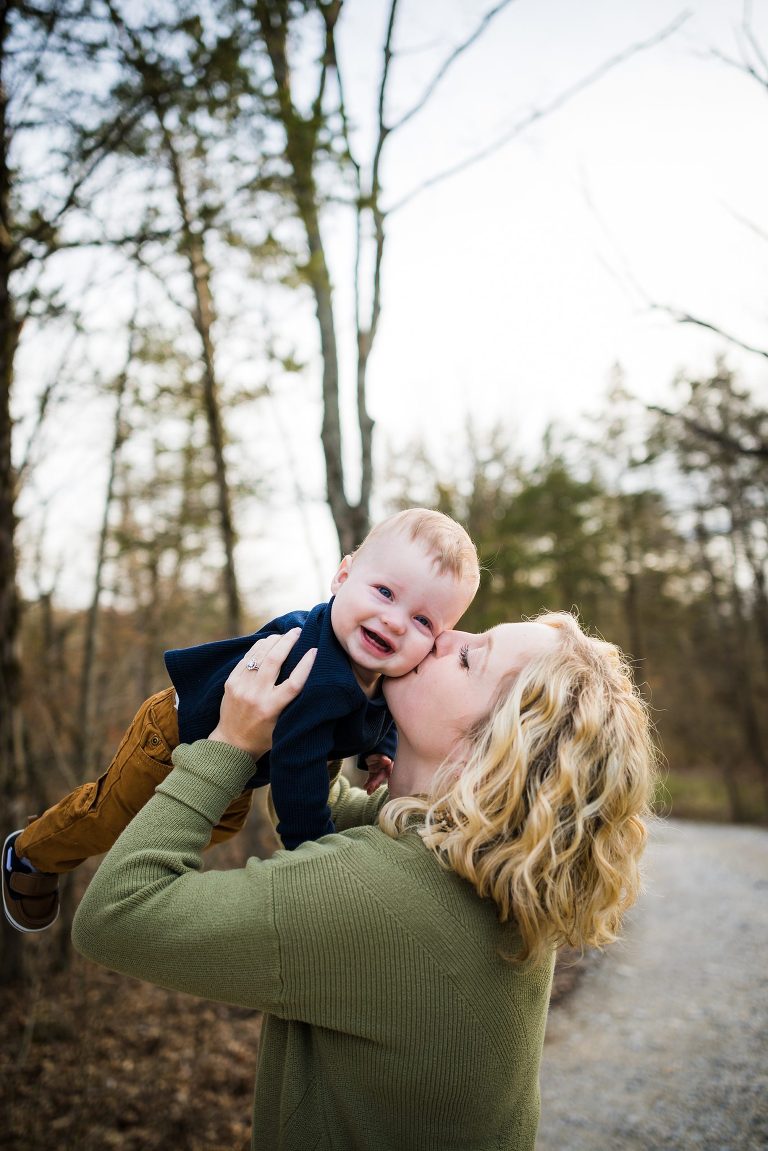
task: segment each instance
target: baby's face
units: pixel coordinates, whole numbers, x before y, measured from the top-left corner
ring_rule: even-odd
[[[449,574],[440,574],[429,551],[419,543],[399,534],[372,539],[357,555],[345,557],[331,584],[335,598],[332,608],[332,625],[337,638],[348,655],[357,678],[363,688],[372,686],[380,675],[399,677],[413,670],[431,651],[436,637],[445,630],[453,628],[473,598],[475,587],[470,581],[461,581]]]

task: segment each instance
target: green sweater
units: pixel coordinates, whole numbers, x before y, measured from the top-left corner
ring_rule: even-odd
[[[265,1014],[253,1114],[253,1148],[262,1151],[533,1151],[539,1111],[538,1075],[553,963],[529,971],[504,962],[498,952],[516,947],[514,930],[500,925],[491,902],[479,899],[469,884],[441,866],[414,830],[394,840],[373,825],[387,794],[382,788],[371,798],[342,779],[334,786],[333,816],[338,833],[264,861],[252,859],[240,870],[202,872],[201,854],[218,819],[252,773],[251,757],[221,743],[202,741],[174,752],[175,769],[120,837],[100,867],[75,917],[72,940],[83,954],[115,970],[191,994],[262,1010]]]

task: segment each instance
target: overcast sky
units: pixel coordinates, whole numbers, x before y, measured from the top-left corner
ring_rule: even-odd
[[[438,446],[458,437],[468,413],[480,424],[503,420],[513,443],[532,452],[551,419],[573,429],[601,405],[614,363],[623,365],[630,390],[648,399],[663,398],[678,370],[707,373],[723,350],[761,398],[768,394],[764,359],[739,353],[703,329],[677,325],[650,304],[666,305],[704,317],[746,341],[768,346],[768,246],[748,224],[768,232],[768,90],[713,55],[739,56],[744,5],[738,0],[579,0],[514,0],[456,65],[424,111],[388,141],[383,171],[384,203],[392,206],[435,174],[478,151],[633,45],[645,43],[687,13],[679,29],[662,43],[641,50],[481,162],[417,196],[389,217],[381,325],[370,369],[369,407],[376,421],[379,464],[390,450],[419,435]],[[294,497],[287,488],[279,513],[246,527],[240,558],[245,589],[270,576],[269,610],[285,610],[324,599],[336,558],[336,540],[322,498],[317,407],[296,418],[316,374],[286,385],[282,424],[289,425],[304,491],[316,501],[308,506],[309,531],[289,510]],[[389,119],[411,106],[438,65],[493,5],[476,0],[401,0]],[[364,146],[375,104],[387,5],[384,0],[346,0],[339,32],[348,100]],[[326,235],[333,257],[339,315],[349,317],[349,250],[342,233]],[[296,345],[311,352],[317,338],[312,308],[291,315]],[[768,58],[768,1],[752,5],[752,25]],[[59,501],[62,521],[68,501],[85,517],[84,493],[72,482]],[[277,468],[268,444],[254,444],[254,461]],[[346,358],[347,417],[351,419],[351,360]],[[92,447],[106,456],[107,440],[94,429]],[[85,547],[80,581],[87,587],[88,551]],[[341,321],[342,344],[351,331]]]
[[[765,361],[736,351],[703,329],[679,325],[651,305],[666,305],[705,318],[749,343],[768,346],[768,247],[747,224],[768,230],[768,91],[713,54],[739,58],[744,5],[732,0],[701,0],[685,5],[663,0],[516,0],[496,18],[484,36],[463,57],[422,114],[390,139],[383,173],[388,202],[394,203],[434,175],[497,139],[512,126],[633,45],[643,44],[688,13],[678,32],[628,59],[483,161],[420,195],[390,217],[384,277],[384,313],[370,375],[370,409],[376,421],[380,462],[391,447],[419,434],[439,446],[457,438],[468,413],[479,423],[504,420],[512,443],[533,452],[550,420],[574,429],[601,406],[614,363],[622,364],[630,390],[648,400],[664,398],[678,371],[707,373],[722,352],[763,398],[767,395]],[[471,0],[405,0],[397,37],[390,114],[409,107],[434,67],[491,6]],[[351,104],[373,109],[386,4],[348,2],[342,41]],[[314,537],[326,569],[335,561],[335,540],[322,513]],[[752,26],[768,56],[768,4],[762,2],[751,11]],[[301,570],[307,542],[302,535],[294,546],[291,571]],[[345,303],[341,256],[348,256],[339,240],[338,302]],[[283,585],[281,607],[293,590]]]
[[[551,417],[576,418],[601,394],[614,361],[624,364],[630,387],[644,395],[659,395],[679,367],[705,371],[722,343],[695,329],[676,326],[647,303],[667,304],[707,318],[748,340],[768,344],[766,255],[768,249],[736,216],[768,229],[768,91],[712,57],[710,49],[736,54],[735,28],[743,6],[730,0],[699,0],[677,35],[627,61],[490,158],[422,196],[392,218],[386,277],[386,312],[372,377],[372,406],[382,425],[398,430],[393,414],[409,407],[421,425],[459,418],[467,408],[508,416],[529,436]],[[516,0],[458,66],[450,85],[435,94],[429,117],[414,121],[388,153],[387,184],[395,197],[434,170],[466,154],[628,46],[646,40],[687,9],[668,0],[624,1]],[[428,39],[450,23],[446,14],[482,10],[480,3],[427,3],[404,3],[403,41]],[[759,4],[764,33],[768,4]]]

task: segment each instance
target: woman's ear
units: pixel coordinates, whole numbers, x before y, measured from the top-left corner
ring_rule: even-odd
[[[451,753],[450,757],[453,770],[450,775],[455,779],[462,775],[471,756],[473,749],[473,740],[471,736],[463,736],[456,744]]]
[[[352,555],[345,555],[332,579],[331,584],[331,592],[335,595],[347,579],[350,573],[353,560]]]

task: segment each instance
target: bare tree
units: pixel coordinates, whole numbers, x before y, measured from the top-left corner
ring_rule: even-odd
[[[653,46],[677,31],[687,17],[684,13],[647,40],[624,49],[563,90],[485,146],[386,204],[383,181],[383,157],[395,134],[426,108],[460,58],[475,45],[512,0],[503,0],[489,8],[466,37],[450,51],[424,85],[421,96],[396,119],[388,111],[393,65],[398,60],[395,39],[399,0],[390,0],[376,98],[376,123],[371,156],[358,156],[338,48],[338,28],[344,0],[316,0],[302,5],[285,0],[253,0],[248,8],[256,21],[274,84],[272,115],[283,131],[288,183],[303,230],[308,254],[302,270],[313,296],[318,324],[322,365],[322,445],[325,464],[327,498],[343,553],[356,545],[368,528],[373,480],[373,421],[367,409],[367,373],[382,310],[382,276],[389,217],[425,190],[480,161],[525,132],[533,124],[551,114],[637,52]],[[339,395],[340,351],[337,335],[338,325],[329,260],[323,236],[323,213],[326,203],[339,197],[325,190],[328,166],[335,159],[345,166],[352,183],[352,195],[346,199],[355,216],[356,251],[353,274],[356,409],[359,444],[360,486],[358,499],[350,498],[345,470]],[[303,107],[296,93],[299,88],[290,52],[293,31],[307,17],[321,20],[321,42],[311,99]]]
[[[43,317],[56,317],[62,305],[44,278],[57,256],[72,243],[63,233],[67,222],[79,209],[94,174],[128,128],[123,114],[106,119],[96,132],[83,131],[89,97],[77,88],[74,78],[88,48],[76,33],[83,7],[72,0],[46,0],[33,6],[20,0],[8,0],[0,6],[0,792],[7,811],[16,815],[16,799],[24,785],[24,752],[20,717],[21,675],[19,655],[20,606],[16,578],[16,502],[19,484],[13,457],[13,389],[16,358],[23,327]],[[28,171],[25,147],[44,124],[56,132],[56,146],[48,150],[48,165]],[[3,976],[14,979],[21,971],[18,948],[11,942],[3,951]]]
[[[125,435],[125,408],[130,369],[134,356],[136,317],[130,324],[125,364],[114,382],[115,406],[109,469],[98,541],[92,592],[86,616],[80,683],[79,712],[75,745],[75,760],[86,774],[90,774],[94,766],[94,693],[97,671],[96,651],[99,616],[104,585],[104,571],[107,558],[110,516],[112,510],[119,457]]]
[[[768,96],[768,53],[761,43],[755,30],[750,0],[744,0],[741,21],[737,29],[738,55],[732,55],[715,48],[710,48],[709,55],[757,84],[764,94]],[[694,326],[711,332],[723,338],[730,345],[762,358],[768,358],[768,347],[743,338],[733,331],[725,328],[711,319],[667,304],[649,301],[650,308],[666,314],[677,323]],[[746,220],[736,214],[741,223],[764,244],[768,241],[767,231],[751,220]],[[768,446],[764,442],[759,450],[768,453]],[[741,450],[734,445],[734,450]]]
[[[664,410],[659,417],[659,443],[671,451],[691,492],[702,567],[708,574],[713,604],[725,637],[720,673],[724,675],[734,715],[738,716],[747,758],[758,768],[768,798],[768,731],[761,702],[768,682],[768,600],[765,595],[768,570],[768,542],[765,531],[765,516],[768,499],[768,468],[762,454],[734,451],[733,444],[744,445],[764,442],[768,414],[757,407],[749,393],[739,388],[733,374],[722,365],[711,379],[688,381],[686,400],[678,412]]]
[[[170,175],[179,219],[178,235],[167,237],[187,264],[192,300],[190,315],[200,343],[202,407],[205,414],[215,474],[216,502],[224,561],[222,575],[226,605],[226,627],[232,635],[242,631],[241,605],[235,559],[236,538],[231,489],[225,455],[226,437],[213,331],[215,316],[211,269],[206,250],[210,232],[220,224],[226,192],[213,193],[213,162],[205,132],[216,138],[211,125],[217,114],[231,124],[243,75],[236,68],[228,69],[228,59],[205,45],[203,21],[189,16],[183,5],[167,25],[145,15],[143,24],[130,25],[116,2],[105,0],[110,20],[116,32],[120,58],[132,82],[118,84],[119,97],[132,103],[138,99],[155,124],[158,140],[151,150],[164,162]],[[213,108],[210,94],[217,83],[226,90],[217,108]],[[133,157],[147,153],[147,142],[129,141]],[[190,152],[194,155],[198,184],[188,162]],[[206,125],[201,131],[196,122],[201,117]],[[142,117],[140,132],[145,130],[146,116]],[[185,140],[187,156],[182,153]]]

